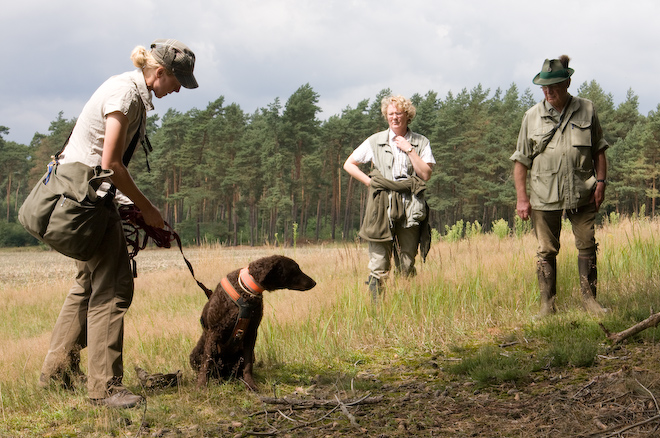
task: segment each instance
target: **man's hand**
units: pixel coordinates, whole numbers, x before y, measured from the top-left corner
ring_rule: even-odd
[[[531,205],[528,198],[520,199],[520,197],[517,201],[516,208],[517,213],[520,218],[525,221],[529,219],[531,214]]]
[[[592,200],[595,204],[597,212],[605,199],[605,190],[606,184],[603,182],[599,182],[596,184],[596,188],[592,196]]]

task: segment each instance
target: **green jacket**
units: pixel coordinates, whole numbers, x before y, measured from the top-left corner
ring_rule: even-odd
[[[385,178],[375,169],[369,174],[371,181],[368,191],[368,196],[364,219],[358,236],[366,240],[377,242],[385,242],[393,240],[391,223],[402,220],[412,214],[409,210],[410,202],[404,203],[401,195],[418,200],[423,200],[426,184],[422,179],[416,176],[400,181],[392,181]],[[418,205],[423,209],[423,216],[417,216],[415,225],[420,224],[420,239],[419,243],[421,256],[424,261],[430,249],[431,237],[430,225],[428,221],[428,207],[425,201]]]
[[[538,210],[552,210],[575,209],[588,203],[596,185],[596,178],[593,158],[596,153],[610,147],[603,137],[602,129],[592,101],[572,96],[561,119],[556,111],[544,99],[526,112],[523,118],[515,153],[509,158],[513,161],[518,161],[529,169],[530,201],[532,208]]]

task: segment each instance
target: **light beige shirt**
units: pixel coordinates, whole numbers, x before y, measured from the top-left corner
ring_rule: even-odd
[[[383,140],[383,144],[386,141],[390,147],[393,158],[391,173],[392,173],[392,180],[409,177],[409,159],[406,153],[398,148],[394,142],[396,134],[388,128],[386,131],[382,131],[374,135]],[[351,154],[351,158],[358,163],[363,163],[374,162],[374,151],[371,143],[372,135],[356,148]],[[417,137],[425,140],[423,147],[419,148],[417,152],[425,163],[432,164],[436,163],[431,149],[430,144],[426,138],[416,133]],[[410,142],[413,138],[412,131],[408,130],[404,138]],[[383,169],[379,169],[387,179],[388,172]],[[387,135],[386,140],[382,136]]]
[[[572,96],[560,124],[560,114],[545,100],[537,104],[525,113],[519,134],[516,151],[509,159],[519,162],[529,169],[530,197],[531,207],[536,210],[553,210],[574,209],[587,204],[596,184],[596,178],[593,157],[610,146],[603,136],[601,125],[591,101]],[[554,127],[558,127],[548,142],[549,135]]]
[[[105,134],[106,117],[112,112],[120,112],[128,117],[129,123],[123,152],[125,151],[138,130],[140,130],[140,140],[144,136],[146,121],[146,112],[153,110],[152,97],[151,93],[148,89],[141,69],[111,77],[99,87],[85,105],[77,121],[70,138],[63,152],[59,158],[59,163],[80,162],[93,167],[101,165]],[[107,191],[109,184],[105,182],[101,187],[101,191]],[[126,199],[119,195],[118,200],[122,203],[126,203]]]

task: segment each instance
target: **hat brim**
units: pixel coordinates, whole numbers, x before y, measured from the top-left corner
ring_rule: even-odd
[[[534,77],[533,82],[535,85],[539,85],[543,86],[546,85],[550,85],[566,81],[571,77],[575,70],[571,68],[567,68],[568,73],[568,77],[546,78],[541,78],[541,73],[539,73]]]

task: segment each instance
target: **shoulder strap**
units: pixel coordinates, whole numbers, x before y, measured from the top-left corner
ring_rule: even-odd
[[[73,129],[70,132],[59,151],[52,157],[55,162],[57,162],[59,157],[64,150],[72,134],[74,128],[75,128],[75,124]]]
[[[140,112],[140,117],[137,130],[130,143],[122,158],[122,161],[125,166],[128,166],[136,147],[139,137],[140,131],[142,126],[143,112]]]

